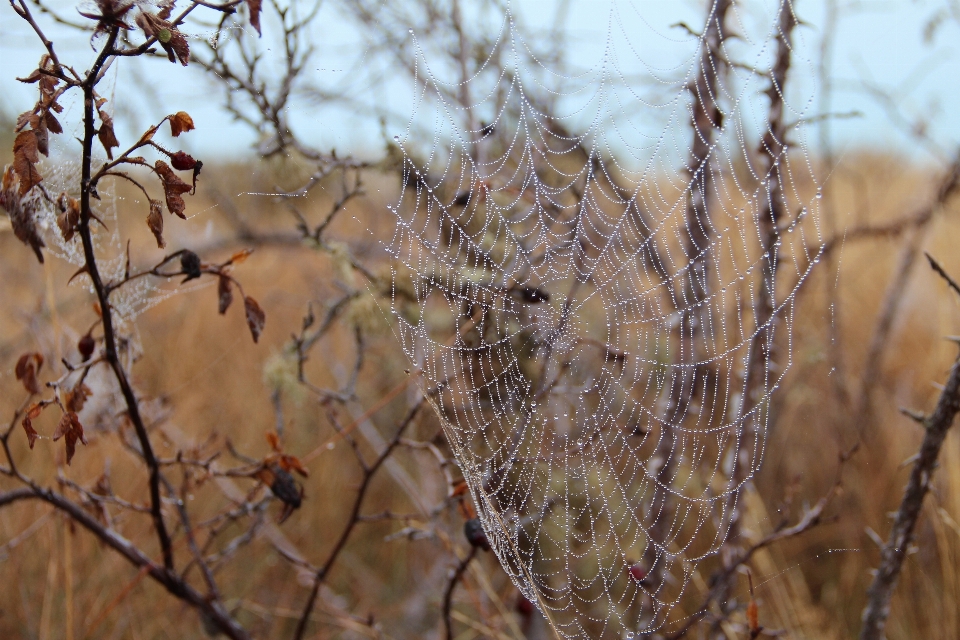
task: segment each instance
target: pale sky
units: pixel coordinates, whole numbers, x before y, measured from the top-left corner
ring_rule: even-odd
[[[960,119],[952,115],[960,99],[960,10],[949,12],[953,0],[837,1],[841,9],[832,67],[835,84],[831,112],[861,112],[863,117],[834,120],[831,124],[835,142],[841,153],[864,147],[905,151],[922,159],[931,157],[892,120],[891,111],[863,90],[867,84],[890,94],[905,120],[927,117],[930,135],[947,152],[960,144]],[[703,20],[702,3],[696,0],[573,0],[564,23],[572,40],[566,57],[579,69],[597,69],[608,40],[615,42],[620,70],[664,69],[683,64],[690,51],[690,39],[672,25],[681,21],[699,29]],[[117,99],[118,134],[131,136],[167,112],[189,110],[199,127],[185,143],[187,150],[230,157],[249,152],[255,139],[248,129],[224,116],[218,105],[222,97],[198,69],[185,69],[161,60],[122,60],[117,71],[121,84],[133,80],[140,97]],[[412,83],[404,78],[382,79],[382,63],[369,57],[355,26],[341,14],[335,0],[327,0],[321,9],[315,35],[317,53],[308,79],[327,89],[347,92],[362,104],[391,104],[398,116],[410,111]],[[295,103],[292,120],[309,139],[323,148],[337,147],[342,153],[376,154],[383,147],[379,122],[353,109]],[[5,3],[0,9],[3,37],[0,41],[0,107],[9,116],[30,108],[36,87],[15,82],[14,77],[28,75],[42,51],[31,31]],[[827,0],[797,0],[795,8],[806,24],[798,28],[796,64],[790,92],[796,102],[813,101],[804,113],[810,117],[818,113],[816,69]],[[749,0],[737,15],[737,25],[756,44],[762,42],[778,5],[772,0]],[[56,26],[43,14],[37,16],[56,44],[61,59],[85,64],[92,54],[87,36]],[[512,8],[525,23],[545,29],[551,25],[558,0],[512,0]],[[924,41],[924,28],[939,11],[947,17],[929,42]],[[71,1],[53,0],[63,15],[79,20]],[[386,124],[390,134],[403,127],[400,121]],[[749,43],[741,45],[748,58]],[[264,32],[274,26],[265,21]]]

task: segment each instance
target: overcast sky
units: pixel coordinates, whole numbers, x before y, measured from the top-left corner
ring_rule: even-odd
[[[888,93],[905,121],[927,120],[932,138],[947,151],[960,143],[960,119],[953,114],[960,99],[960,57],[957,50],[960,39],[960,12],[945,11],[957,0],[900,0],[891,2],[838,0],[841,10],[832,70],[836,82],[831,112],[861,112],[862,117],[834,120],[831,126],[840,152],[865,147],[902,150],[923,158],[926,152],[906,132],[888,107],[865,91],[867,85]],[[564,21],[572,42],[566,56],[578,69],[597,69],[608,42],[616,42],[619,66],[624,69],[661,69],[682,63],[691,43],[673,24],[682,21],[698,29],[703,20],[702,2],[691,0],[573,0]],[[123,60],[116,71],[120,81],[133,80],[140,89],[140,98],[115,100],[129,135],[169,112],[184,109],[191,113],[199,126],[186,144],[189,149],[220,153],[228,157],[248,152],[255,139],[247,129],[226,119],[218,106],[220,96],[199,71],[156,60]],[[392,102],[398,114],[409,108],[412,84],[401,77],[388,82],[372,71],[376,61],[369,60],[357,30],[340,12],[334,0],[326,0],[316,28],[317,51],[309,80],[319,85],[347,92],[362,102]],[[0,109],[9,116],[27,109],[33,104],[35,87],[17,82],[12,78],[29,74],[42,50],[29,29],[5,3],[0,9]],[[315,142],[327,148],[371,154],[383,147],[378,122],[351,109],[297,105],[293,120]],[[791,89],[794,102],[815,101],[805,114],[815,116],[818,86],[814,74],[819,56],[826,0],[798,0],[795,8],[805,23],[797,32],[797,69]],[[80,60],[80,69],[92,54],[87,36],[53,24],[47,16],[38,15],[63,60]],[[749,0],[737,16],[738,29],[761,41],[777,8],[774,0]],[[558,0],[512,0],[513,10],[528,24],[546,29],[554,16]],[[64,14],[80,20],[71,1],[59,0],[50,3]],[[946,17],[931,38],[924,38],[928,23],[939,13]]]

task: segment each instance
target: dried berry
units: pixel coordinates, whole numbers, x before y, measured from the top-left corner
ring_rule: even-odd
[[[79,339],[78,344],[78,350],[84,361],[89,360],[95,349],[95,341],[91,334],[88,333]]]
[[[464,527],[464,534],[469,543],[474,547],[480,548],[485,551],[489,551],[490,547],[489,542],[479,519],[473,518],[465,522]]]
[[[198,162],[190,155],[182,151],[178,151],[172,154],[171,159],[171,164],[175,170],[193,170]]]
[[[201,269],[201,261],[198,255],[193,252],[188,250],[184,250],[180,258],[182,272],[187,276],[182,283],[195,279],[200,278],[202,274]]]

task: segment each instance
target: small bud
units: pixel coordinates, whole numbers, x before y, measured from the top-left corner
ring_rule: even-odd
[[[166,44],[170,42],[172,38],[172,33],[169,29],[163,28],[157,32],[157,38],[162,44]]]
[[[95,348],[95,341],[91,334],[88,333],[79,339],[78,344],[78,350],[84,361],[89,360],[93,353]]]

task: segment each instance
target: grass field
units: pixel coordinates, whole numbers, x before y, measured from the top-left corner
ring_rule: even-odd
[[[829,509],[829,521],[802,536],[762,551],[751,562],[762,624],[788,638],[855,638],[880,539],[885,539],[922,429],[898,408],[931,409],[958,347],[943,337],[960,333],[960,301],[920,258],[914,266],[884,347],[867,420],[859,409],[864,364],[881,307],[906,239],[902,237],[842,241],[805,284],[797,302],[791,368],[782,388],[762,470],[745,497],[748,537],[768,532],[785,515],[795,518],[834,484],[840,453],[862,443],[842,473],[842,492]],[[279,506],[271,503],[260,535],[218,573],[228,604],[256,637],[289,637],[310,584],[273,549],[280,534],[315,563],[326,555],[344,523],[360,473],[347,444],[335,438],[324,408],[298,384],[288,345],[310,303],[318,315],[349,287],[363,288],[338,257],[286,238],[263,244],[234,273],[267,313],[265,334],[252,345],[240,308],[218,316],[215,281],[165,298],[136,319],[143,354],[132,369],[136,387],[149,404],[159,455],[170,458],[178,449],[202,456],[211,438],[258,459],[270,452],[264,434],[277,424],[271,393],[281,390],[286,451],[307,460],[306,503],[281,526],[274,525]],[[63,516],[40,504],[17,504],[0,512],[0,638],[204,638],[195,614]],[[321,593],[316,638],[439,637],[441,599],[449,570],[468,552],[458,511],[447,508],[439,518],[361,522]],[[0,416],[11,416],[24,394],[11,372],[19,354],[37,349],[52,362],[69,353],[94,318],[84,285],[63,286],[75,268],[50,256],[42,266],[0,220],[0,233]],[[950,433],[893,605],[886,633],[891,640],[960,639],[960,429]],[[935,170],[907,163],[902,157],[849,153],[825,187],[825,236],[907,217],[934,197]],[[93,397],[82,415],[90,443],[65,467],[61,445],[43,438],[32,452],[20,433],[11,440],[18,466],[43,484],[56,485],[58,476],[92,487],[107,465],[115,493],[139,505],[146,501],[147,474],[131,452],[106,381],[92,377]],[[257,189],[246,165],[206,169],[188,221],[167,220],[169,247],[189,246],[209,260],[225,258],[241,247],[232,219],[266,233],[294,233],[291,216],[270,198],[231,195]],[[340,388],[355,365],[350,323],[362,322],[368,338],[365,360],[346,422],[371,409],[406,380],[406,361],[372,298],[364,298],[327,334],[306,365],[310,381],[321,388]],[[482,554],[455,595],[458,638],[545,637],[543,629],[516,611],[518,595],[491,554]],[[417,513],[417,501],[441,504],[448,489],[430,451],[401,448],[388,468],[375,478],[363,513]],[[352,203],[330,232],[375,270],[387,268],[386,258],[366,229],[390,229],[388,203],[396,181],[372,175],[367,180],[367,196]],[[960,204],[955,201],[936,214],[917,241],[956,277],[960,276]],[[143,266],[159,256],[132,192],[122,191],[117,201],[121,231],[134,237],[133,252]],[[367,454],[403,417],[413,392],[403,388],[361,427],[360,445]],[[230,488],[197,474],[187,498],[199,521],[224,505]],[[158,550],[146,515],[127,511],[113,524],[156,557]],[[436,416],[424,411],[409,435],[428,442],[440,432]],[[303,205],[312,220],[330,204],[321,197]],[[268,191],[274,166],[255,177]],[[245,530],[236,523],[223,532],[225,542]],[[55,425],[44,415],[36,429],[49,434]],[[233,490],[248,491],[253,481],[236,479]],[[692,587],[702,589],[708,576],[697,576]],[[14,486],[0,477],[0,491]]]

